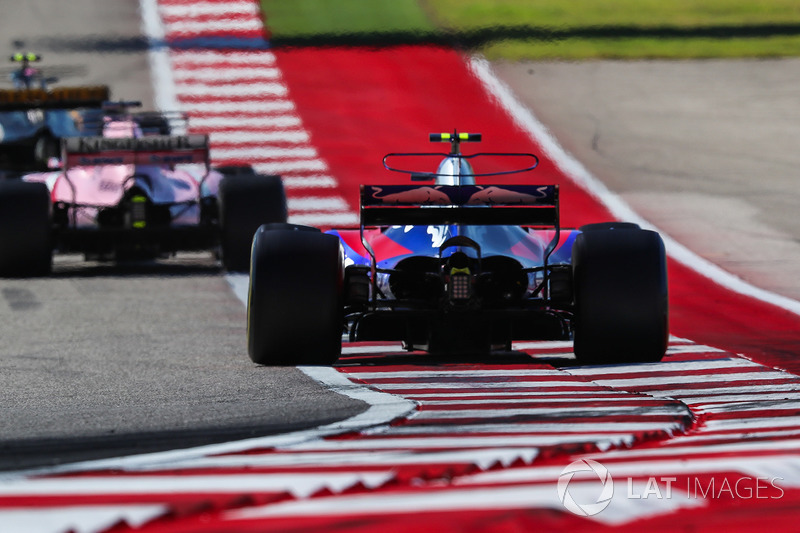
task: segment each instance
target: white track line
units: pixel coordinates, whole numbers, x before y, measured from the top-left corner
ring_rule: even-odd
[[[604,379],[601,377],[592,380],[598,384],[616,388],[621,387],[632,387],[661,385],[703,383],[707,382],[712,383],[720,383],[746,381],[783,379],[795,377],[787,374],[766,370],[759,372],[712,374],[682,375],[672,375],[656,377],[618,379]]]
[[[317,161],[317,153],[315,149],[311,147],[281,148],[268,147],[268,146],[237,148],[211,148],[211,157],[213,160],[236,159],[250,159],[259,160],[276,159],[280,160],[305,159],[312,161]]]
[[[328,451],[349,450],[419,449],[442,448],[452,449],[475,448],[486,448],[497,446],[498,441],[502,441],[504,447],[537,447],[558,445],[567,443],[606,442],[613,445],[632,444],[635,436],[628,434],[617,435],[597,433],[599,434],[523,435],[507,435],[500,438],[496,436],[465,436],[461,435],[448,437],[438,436],[407,438],[393,438],[367,439],[323,440],[300,444],[291,448],[292,451],[324,450]]]
[[[247,114],[251,114],[258,115],[253,118],[259,118],[264,115],[282,111],[287,112],[295,111],[296,107],[293,102],[286,100],[253,100],[251,101],[239,101],[235,102],[225,101],[188,101],[183,103],[183,109],[192,114],[193,120],[204,115],[227,115],[230,117],[241,117]]]
[[[496,389],[523,388],[550,389],[567,388],[579,388],[597,390],[597,385],[589,382],[563,381],[550,381],[529,380],[525,381],[503,382],[494,382],[436,383],[432,382],[418,383],[382,383],[378,386],[385,390],[404,391],[425,390],[434,390],[473,389],[477,390],[481,389],[492,390]]]
[[[573,395],[571,391],[554,398],[552,396],[547,398],[534,397],[520,398],[522,397],[505,398],[460,399],[462,395],[453,395],[453,399],[443,400],[422,400],[419,394],[413,398],[425,406],[441,406],[502,404],[517,405],[521,403],[530,404],[541,404],[546,405],[556,403],[570,403],[577,404],[589,402],[635,402],[639,403],[660,402],[664,400],[648,396],[641,397],[630,394],[625,394],[621,392],[619,396],[597,398],[593,396],[583,397]],[[375,386],[380,386],[380,384],[372,384]],[[596,390],[592,394],[597,395]]]
[[[333,177],[325,175],[311,175],[309,176],[297,176],[284,178],[284,185],[287,189],[300,188],[333,188],[337,186],[337,182]]]
[[[299,128],[302,122],[298,116],[290,114],[281,115],[245,117],[233,115],[227,116],[203,116],[195,117],[190,119],[193,127],[202,128],[235,128],[248,127],[246,128],[278,129],[282,131],[291,128]]]
[[[304,130],[296,131],[289,131],[271,132],[257,131],[249,132],[240,130],[238,131],[215,131],[210,133],[210,140],[212,144],[219,144],[223,143],[227,144],[270,143],[284,143],[295,144],[306,143],[310,140],[308,135]],[[193,120],[193,127],[195,125]]]
[[[0,509],[0,524],[4,533],[56,533],[73,532],[77,533],[106,532],[115,525],[124,524],[135,529],[168,512],[169,507],[165,505],[119,505],[82,505],[48,508],[35,507],[37,508]]]
[[[174,73],[175,80],[202,80],[216,82],[223,80],[231,82],[247,81],[254,79],[262,80],[265,79],[279,79],[281,75],[280,71],[276,68],[212,68],[185,70],[179,70]]]
[[[350,211],[336,214],[328,213],[306,213],[292,214],[288,217],[290,223],[312,226],[316,226],[329,225],[337,227],[354,227],[358,225],[359,221],[358,214]]]
[[[457,370],[420,370],[398,371],[374,372],[353,372],[350,376],[362,379],[374,380],[407,379],[411,378],[418,379],[424,379],[428,380],[436,378],[470,378],[489,377],[493,378],[506,377],[517,377],[554,376],[563,377],[563,373],[557,370],[541,369],[530,369],[522,367],[523,368],[505,369],[467,370],[463,369]]]
[[[242,1],[240,2],[228,2],[224,3],[208,2],[198,2],[191,4],[163,4],[159,7],[159,11],[163,17],[189,18],[193,18],[210,15],[227,15],[242,14],[260,17],[261,14],[257,3],[253,1]]]
[[[670,423],[641,421],[637,422],[620,422],[599,420],[595,422],[532,422],[473,424],[463,426],[443,425],[422,425],[395,427],[391,428],[391,434],[396,436],[400,435],[447,434],[476,434],[487,433],[510,434],[524,433],[529,434],[539,434],[544,432],[571,433],[585,433],[589,434],[603,432],[643,432],[678,431],[682,429],[682,424],[678,422]],[[385,429],[366,430],[364,434],[385,434]]]
[[[532,448],[510,448],[499,447],[459,450],[426,451],[408,450],[378,450],[367,454],[362,450],[349,451],[303,452],[294,453],[290,450],[284,450],[279,453],[228,455],[209,455],[183,460],[170,461],[168,469],[242,468],[347,466],[353,468],[359,468],[379,466],[390,469],[400,465],[416,465],[469,464],[484,469],[499,465],[507,466],[519,461],[529,465],[537,455],[539,450]],[[141,464],[136,467],[128,466],[129,470],[147,471],[152,469],[159,470],[168,465],[152,464]]]
[[[415,420],[453,420],[468,419],[472,420],[513,417],[520,416],[536,417],[540,415],[547,416],[567,416],[571,415],[584,416],[603,416],[634,415],[644,417],[670,415],[689,415],[690,411],[684,404],[677,402],[673,405],[665,405],[648,407],[644,401],[639,405],[615,405],[566,407],[514,408],[505,408],[501,410],[475,409],[433,410],[424,410],[416,414]]]
[[[268,82],[250,83],[242,85],[219,86],[187,82],[177,84],[178,95],[192,97],[209,97],[226,98],[246,96],[258,97],[263,96],[275,96],[286,97],[288,93],[288,89],[284,84],[275,82]]]
[[[457,512],[483,510],[545,508],[561,511],[565,508],[558,498],[552,484],[469,488],[462,487],[432,491],[413,490],[337,497],[335,503],[317,499],[258,506],[226,513],[225,518],[232,520],[257,520],[272,517],[294,517],[353,515],[378,515],[405,512],[419,513],[441,511]],[[628,499],[623,491],[616,491],[610,506],[601,513],[590,518],[610,525],[621,524],[640,518],[675,512],[679,509],[705,505],[704,501],[685,498],[659,499]],[[569,487],[570,494],[579,501],[592,501],[597,495],[596,483],[572,482]]]
[[[256,32],[261,31],[263,27],[260,20],[232,19],[233,20],[221,19],[215,20],[190,20],[170,22],[165,22],[167,32],[181,34],[216,33],[245,32]]]
[[[327,197],[296,197],[288,198],[288,206],[290,210],[299,211],[337,211],[346,212],[349,206],[344,199],[340,197],[331,196]]]
[[[634,365],[620,365],[597,367],[568,368],[568,372],[575,375],[586,376],[596,379],[604,374],[619,374],[632,373],[641,374],[654,373],[683,372],[697,370],[728,369],[737,369],[743,367],[754,368],[764,368],[763,366],[743,358],[726,358],[706,361],[665,361],[657,363],[642,363]]]
[[[178,67],[182,67],[187,64],[217,64],[221,63],[232,64],[243,64],[249,67],[261,65],[264,66],[274,66],[276,58],[272,52],[258,50],[260,51],[237,51],[233,52],[209,51],[177,51],[172,54],[173,60]],[[155,0],[139,0],[143,2],[155,3]]]
[[[320,489],[320,476],[315,473],[291,473],[269,474],[252,474],[198,475],[187,476],[163,474],[126,476],[96,476],[62,477],[18,480],[0,484],[0,496],[36,496],[122,494],[151,494],[177,493],[188,494],[266,492],[288,492],[297,497],[306,498]],[[370,487],[380,486],[392,478],[391,473],[375,472],[349,473],[327,473],[324,478],[326,486],[330,491],[339,492],[360,483]]]
[[[701,388],[662,390],[654,390],[648,391],[649,395],[657,396],[661,397],[666,396],[678,396],[682,400],[704,395],[719,394],[747,393],[789,391],[800,391],[800,383],[788,383],[783,384],[744,386],[722,386],[724,387],[715,386],[707,388]]]

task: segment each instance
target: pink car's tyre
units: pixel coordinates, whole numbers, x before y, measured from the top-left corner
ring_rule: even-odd
[[[51,206],[49,189],[42,183],[30,183],[18,180],[0,180],[0,276],[9,277],[22,277],[43,276],[50,273],[52,262],[52,251],[50,210]]]
[[[220,229],[220,241],[223,266],[230,271],[248,271],[250,263],[250,253],[253,237],[258,227],[264,224],[276,222],[286,222],[287,218],[286,196],[280,176],[259,175],[236,168],[228,167],[220,169],[225,176],[220,183],[218,197]]]

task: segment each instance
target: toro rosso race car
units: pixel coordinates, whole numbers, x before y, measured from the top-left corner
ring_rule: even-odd
[[[539,162],[534,154],[461,154],[460,143],[480,140],[480,134],[431,134],[431,140],[451,143],[450,153],[389,154],[383,159],[386,169],[409,173],[412,180],[429,184],[360,186],[360,229],[322,232],[314,228],[285,224],[260,226],[253,239],[248,306],[248,352],[254,362],[267,365],[332,364],[340,356],[343,333],[351,341],[401,341],[406,349],[439,354],[463,354],[510,350],[514,340],[574,340],[574,354],[583,363],[659,361],[666,351],[668,335],[667,275],[664,244],[658,234],[626,222],[596,223],[572,230],[559,227],[559,190],[557,185],[479,185],[475,178],[532,170]],[[473,170],[472,161],[491,157],[522,158],[531,162],[522,169],[480,174]],[[394,166],[399,157],[435,156],[442,159],[435,173],[419,173]]]
[[[159,123],[159,113],[129,114],[111,113],[104,116],[99,134],[62,139],[61,169],[55,172],[29,173],[18,179],[0,180],[0,276],[31,276],[47,274],[51,268],[53,252],[83,253],[90,260],[154,259],[185,250],[217,250],[227,270],[248,270],[250,258],[250,247],[255,230],[262,224],[286,221],[287,211],[285,194],[280,177],[258,175],[249,167],[221,167],[213,170],[209,165],[209,144],[207,135],[161,135],[158,128],[151,134],[145,134],[141,125]]]
[[[46,170],[50,160],[59,156],[60,138],[79,135],[83,115],[90,110],[98,110],[109,98],[110,92],[108,86],[83,86],[50,88],[49,84],[57,80],[53,77],[46,77],[30,63],[40,60],[40,55],[25,53],[11,55],[11,60],[20,66],[10,74],[14,89],[0,89],[0,172],[7,174],[29,171]]]

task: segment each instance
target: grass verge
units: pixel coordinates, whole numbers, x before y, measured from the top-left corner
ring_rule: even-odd
[[[778,57],[800,55],[800,2],[793,0],[622,0],[453,0],[263,0],[264,13],[276,44],[378,46],[429,42],[480,50],[491,59],[566,59],[571,60],[609,58],[633,59],[650,58]]]

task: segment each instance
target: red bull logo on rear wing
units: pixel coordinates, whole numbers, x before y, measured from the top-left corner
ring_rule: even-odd
[[[478,225],[510,225],[559,227],[558,185],[486,185],[458,186],[446,185],[426,186],[404,185],[361,185],[361,225],[366,226],[403,225],[444,225],[455,224]]]
[[[193,135],[171,136],[154,135],[140,138],[127,137],[123,138],[91,137],[70,137],[62,140],[62,159],[65,167],[110,165],[169,165],[199,163],[208,165],[209,153],[208,135]]]

